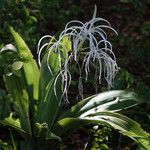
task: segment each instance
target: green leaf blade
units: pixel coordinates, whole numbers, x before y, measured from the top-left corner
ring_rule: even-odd
[[[78,117],[82,115],[87,115],[93,113],[105,111],[114,111],[112,112],[120,111],[120,110],[129,108],[134,106],[142,102],[142,100],[138,99],[136,94],[134,92],[119,90],[115,90],[113,91],[109,91],[101,93],[100,94],[94,95],[83,100],[82,100],[70,109],[63,114],[60,118],[67,117]]]
[[[123,115],[117,113],[111,112],[100,112],[102,113],[97,113],[89,115],[89,116],[77,118],[66,118],[59,120],[52,130],[52,132],[59,136],[65,137],[66,136],[71,133],[76,129],[86,124],[98,124],[111,127],[117,130],[122,134],[131,138],[139,145],[139,149],[146,150],[148,150],[150,146],[150,135],[143,130],[138,123],[127,117]]]

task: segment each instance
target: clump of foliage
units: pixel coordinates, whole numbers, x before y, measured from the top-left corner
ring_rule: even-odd
[[[112,50],[112,45],[108,40],[107,35],[104,29],[106,28],[115,31],[107,20],[100,18],[96,18],[96,11],[89,22],[83,23],[79,21],[73,21],[69,22],[61,33],[58,40],[48,35],[41,38],[38,47],[38,60],[40,67],[40,69],[27,45],[18,33],[10,26],[10,31],[15,41],[16,47],[10,44],[5,46],[1,49],[0,56],[4,71],[4,79],[7,91],[11,96],[13,100],[11,106],[11,111],[9,111],[9,116],[3,116],[4,118],[0,120],[0,125],[7,126],[19,133],[23,140],[19,141],[14,141],[13,135],[11,133],[12,145],[13,149],[29,149],[27,150],[36,149],[44,150],[49,149],[57,149],[56,145],[59,147],[56,143],[60,143],[62,139],[70,135],[72,131],[86,124],[102,124],[100,125],[111,127],[117,130],[122,134],[132,138],[138,145],[140,149],[148,149],[150,145],[149,138],[149,134],[142,129],[138,123],[127,117],[116,112],[133,106],[145,101],[138,98],[138,95],[133,92],[120,90],[109,91],[93,95],[82,100],[66,111],[63,110],[62,102],[64,98],[68,103],[67,94],[71,80],[71,73],[69,70],[72,63],[75,63],[79,65],[79,70],[81,73],[80,79],[82,76],[82,71],[84,71],[88,81],[88,75],[91,67],[98,69],[98,77],[100,82],[103,74],[105,79],[109,86],[112,86],[116,72],[118,69],[115,56]],[[45,38],[51,38],[50,42],[46,43],[40,47],[41,41]],[[82,89],[81,79],[79,85],[79,90]],[[41,60],[41,57],[43,49],[46,49]],[[1,98],[6,97],[2,91],[1,93]],[[93,66],[94,63],[98,67]]]
[[[91,150],[107,150],[109,149],[108,144],[109,146],[108,142],[110,137],[111,137],[111,132],[110,134],[111,129],[106,127],[100,128],[98,126],[94,126],[92,131],[93,133],[93,138],[92,143]]]

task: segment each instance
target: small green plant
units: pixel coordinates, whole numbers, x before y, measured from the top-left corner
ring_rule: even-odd
[[[97,69],[99,81],[99,83],[104,72],[104,77],[110,88],[113,84],[114,78],[118,68],[115,56],[113,52],[111,43],[107,40],[107,36],[104,30],[106,28],[116,31],[110,26],[108,21],[101,18],[96,18],[96,11],[93,16],[93,19],[86,23],[85,24],[79,21],[72,21],[67,24],[64,31],[60,35],[58,41],[55,38],[48,35],[41,38],[38,45],[38,60],[40,68],[34,59],[32,54],[24,41],[18,33],[10,26],[10,31],[16,44],[16,47],[10,44],[3,47],[0,53],[0,59],[3,65],[2,66],[4,75],[4,79],[7,91],[11,96],[13,100],[10,105],[11,109],[8,116],[3,115],[4,118],[0,120],[1,125],[10,127],[20,134],[22,138],[18,145],[14,140],[13,136],[11,136],[13,149],[17,148],[22,150],[24,149],[28,150],[35,149],[39,150],[56,149],[60,146],[57,144],[64,138],[70,135],[73,131],[82,126],[88,124],[99,124],[105,126],[112,127],[121,133],[133,139],[139,145],[139,149],[147,149],[150,147],[149,134],[142,129],[138,123],[121,114],[117,113],[117,111],[131,107],[143,102],[134,92],[118,90],[110,91],[105,92],[93,95],[82,100],[66,111],[63,110],[63,100],[69,103],[68,95],[68,91],[71,80],[70,66],[75,62],[79,67],[80,76],[79,79],[79,90],[82,91],[83,87],[81,78],[84,70],[85,72],[86,80],[91,67]],[[50,42],[46,43],[42,46],[41,45],[42,40],[46,38],[51,38]],[[1,101],[3,102],[3,98],[7,97],[4,92],[1,92]],[[45,48],[45,50],[41,59],[42,52]]]
[[[94,126],[92,130],[93,134],[93,138],[92,143],[91,150],[98,150],[96,149],[101,150],[107,150],[109,149],[108,145],[109,137],[111,137],[110,133],[111,129],[106,127],[99,128],[98,126]]]

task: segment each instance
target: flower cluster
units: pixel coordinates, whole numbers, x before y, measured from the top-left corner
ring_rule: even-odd
[[[115,56],[112,50],[112,46],[110,42],[108,41],[107,36],[105,29],[110,29],[116,33],[117,35],[117,32],[113,29],[108,21],[104,19],[100,18],[93,17],[89,22],[83,23],[81,21],[75,20],[71,21],[66,24],[65,28],[60,34],[58,40],[57,40],[53,37],[49,35],[47,35],[41,38],[38,45],[38,59],[39,65],[41,64],[41,60],[40,59],[42,50],[49,45],[49,42],[44,44],[42,47],[40,47],[42,40],[46,38],[52,38],[51,43],[51,44],[48,48],[48,50],[47,65],[49,69],[51,74],[53,74],[53,73],[49,64],[50,55],[54,49],[57,54],[58,54],[59,58],[60,71],[59,75],[63,76],[62,77],[63,85],[63,95],[67,95],[67,94],[71,79],[71,74],[69,70],[69,65],[71,60],[75,60],[74,61],[79,67],[80,76],[84,70],[87,80],[88,76],[91,66],[96,65],[95,69],[96,68],[98,72],[99,84],[101,81],[102,74],[104,74],[104,77],[108,84],[108,87],[112,87],[113,85],[114,78],[118,69],[118,65],[117,65]],[[67,46],[62,42],[64,38],[66,38],[67,36],[68,38],[71,43],[71,49],[68,50],[68,46]],[[66,52],[65,56],[65,60],[63,63],[62,60],[61,51],[62,47]],[[82,87],[82,83],[79,83],[80,90],[81,92]],[[82,60],[78,61],[81,57],[82,55]],[[81,81],[81,75],[79,80]]]

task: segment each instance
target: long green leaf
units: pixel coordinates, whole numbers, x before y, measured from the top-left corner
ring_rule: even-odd
[[[51,74],[48,68],[47,63],[47,54],[44,56],[40,70],[40,74],[39,89],[39,105],[37,113],[37,122],[43,123],[47,123],[49,125],[49,129],[51,127],[55,120],[58,112],[59,112],[61,101],[62,88],[61,85],[61,77],[58,77],[58,79],[56,79],[57,76],[60,68],[59,64],[59,60],[58,55],[54,52],[53,51],[50,57],[49,62],[49,63],[51,70],[53,74]],[[55,83],[56,81],[56,85]]]
[[[68,134],[81,126],[87,124],[98,124],[110,126],[117,130],[124,135],[129,137],[136,141],[139,146],[139,149],[142,150],[148,150],[150,146],[150,135],[143,130],[138,123],[127,117],[117,113],[111,112],[102,112],[93,114],[90,115],[85,117],[77,118],[65,118],[57,122],[52,131],[54,133],[59,136],[66,136],[66,132]]]
[[[53,73],[53,76],[50,72],[47,65],[47,54],[45,54],[44,59],[43,57],[42,64],[40,70],[39,88],[39,108],[38,108],[39,110],[43,109],[44,99],[46,94],[48,90],[48,87],[51,81],[51,79],[52,81],[54,77],[55,78],[59,70],[59,62],[58,57],[53,51],[49,61],[49,64]]]
[[[56,86],[55,88],[54,85],[55,79],[53,76],[52,80],[50,80],[48,87],[47,92],[43,101],[43,103],[39,108],[37,114],[37,122],[42,123],[47,123],[49,127],[50,128],[53,124],[55,120],[60,109],[61,99],[60,100],[61,94],[61,78],[58,78],[57,81]],[[55,94],[54,90],[56,87],[56,92]]]
[[[38,94],[39,86],[39,70],[36,62],[33,58],[33,56],[30,50],[23,39],[22,38],[12,27],[10,27],[10,31],[13,37],[17,47],[17,52],[20,58],[23,63],[21,69],[20,79],[18,80],[21,80],[23,86],[20,86],[18,83],[19,90],[15,87],[15,83],[12,88],[11,84],[11,81],[9,85],[11,87],[8,89],[16,89],[14,95],[15,93],[14,99],[20,101],[19,105],[21,124],[22,127],[25,126],[23,129],[28,132],[32,134],[31,131],[30,121],[29,110],[30,108],[30,113],[32,116],[32,120],[36,119],[35,118],[37,107]],[[8,86],[7,82],[7,78],[6,81],[6,86]],[[25,90],[27,94],[23,94],[24,92]],[[24,110],[24,113],[22,113],[22,110]],[[28,95],[28,99],[27,96],[24,95]],[[19,72],[18,69],[17,72]],[[12,81],[14,79],[10,80]],[[13,94],[12,91],[11,94]],[[19,94],[21,96],[18,96]],[[17,80],[16,82],[18,82]],[[17,93],[18,95],[16,95]],[[30,106],[29,104],[30,102]]]
[[[63,114],[59,119],[69,117],[74,117],[85,116],[89,114],[98,112],[107,111],[120,111],[120,110],[135,106],[136,105],[144,101],[138,99],[136,94],[134,92],[119,90],[115,90],[113,91],[109,91],[105,92],[95,95],[94,95],[83,100],[82,100],[70,109]]]
[[[33,58],[33,56],[31,52],[26,44],[20,35],[16,32],[15,31],[12,27],[10,27],[10,31],[15,41],[18,51],[20,57],[23,61],[24,62],[23,64],[23,68],[25,79],[25,80],[27,84],[29,95],[30,98],[36,100],[38,99],[38,91],[39,87],[38,89],[39,75],[39,70],[36,62]]]

